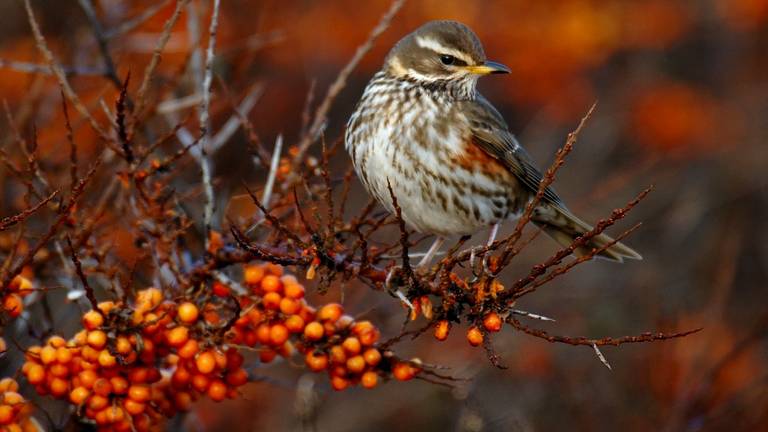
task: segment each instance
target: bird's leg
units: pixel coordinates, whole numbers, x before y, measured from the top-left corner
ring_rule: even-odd
[[[422,268],[428,266],[432,260],[435,255],[439,250],[442,246],[445,240],[443,237],[438,236],[433,243],[427,252],[416,266],[416,268]]]
[[[490,247],[494,242],[497,236],[500,225],[500,223],[497,223],[492,226],[490,231],[488,240],[485,247]],[[474,247],[471,249],[470,262],[470,268],[474,268],[474,262],[477,252],[483,247]]]
[[[435,255],[443,244],[445,240],[443,237],[437,237],[426,253],[419,262],[414,268],[419,269],[428,266]],[[400,271],[401,266],[394,266],[388,271],[385,282],[385,287],[390,288],[392,279],[396,272]],[[402,298],[402,293],[396,292],[395,294]]]
[[[495,223],[491,229],[488,241],[487,242],[486,246],[489,247],[493,244],[497,236],[500,225],[500,223]]]

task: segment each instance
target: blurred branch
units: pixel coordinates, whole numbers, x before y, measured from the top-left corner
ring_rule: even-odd
[[[303,161],[307,151],[312,144],[318,139],[326,123],[328,113],[337,96],[345,86],[349,76],[364,56],[369,52],[377,38],[389,27],[391,21],[404,4],[406,0],[394,0],[387,11],[381,18],[378,24],[373,28],[365,42],[357,48],[356,52],[350,60],[342,69],[335,80],[329,87],[324,98],[316,110],[311,124],[307,131],[301,138],[297,146],[298,149],[294,157],[293,165],[297,166]]]
[[[104,63],[105,71],[106,76],[110,79],[117,89],[121,88],[122,83],[117,74],[116,68],[112,57],[109,51],[108,41],[106,37],[102,26],[97,16],[91,0],[78,0],[79,5],[83,10],[93,31],[95,37],[98,44],[100,53]]]
[[[29,0],[24,0],[25,8],[30,26],[38,49],[45,59],[52,72],[56,77],[65,94],[75,108],[83,117],[87,119],[93,129],[106,141],[111,141],[109,134],[101,127],[82,102],[71,86],[62,67],[58,64],[48,46],[36,20]]]
[[[143,112],[146,104],[146,94],[155,71],[160,62],[162,52],[170,37],[172,30],[176,23],[183,9],[190,0],[177,0],[175,9],[169,19],[165,22],[162,33],[157,42],[150,62],[145,69],[143,80],[137,93],[137,102],[135,111],[135,115],[139,117],[143,116]]]
[[[202,179],[205,196],[204,219],[204,227],[206,248],[208,245],[211,229],[212,220],[215,209],[215,199],[212,182],[212,170],[209,152],[215,151],[210,147],[211,135],[210,110],[211,98],[211,89],[213,74],[214,51],[216,42],[220,4],[220,0],[213,0],[213,9],[209,29],[209,37],[208,46],[206,51],[205,72],[201,86],[201,91],[203,98],[201,106],[199,119],[201,139],[201,156],[199,160],[202,171]]]

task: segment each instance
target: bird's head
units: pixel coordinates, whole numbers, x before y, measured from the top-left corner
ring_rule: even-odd
[[[393,77],[406,78],[425,84],[440,82],[452,83],[470,87],[472,93],[478,77],[495,73],[509,73],[510,69],[499,63],[487,60],[481,43],[473,31],[465,25],[454,21],[432,21],[425,24],[399,41],[392,49],[385,60],[384,71]]]

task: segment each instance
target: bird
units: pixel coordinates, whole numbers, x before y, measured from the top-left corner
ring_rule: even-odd
[[[479,38],[467,25],[455,21],[440,20],[427,22],[395,44],[385,58],[382,68],[371,78],[347,123],[344,139],[358,177],[367,191],[392,214],[396,211],[393,201],[394,196],[405,224],[414,231],[435,236],[435,240],[416,268],[428,265],[447,237],[471,235],[485,228],[491,228],[488,244],[493,243],[501,223],[519,217],[538,191],[542,175],[532,158],[518,142],[500,113],[476,88],[478,78],[492,74],[507,74],[511,72],[507,66],[487,59]],[[578,237],[593,228],[571,213],[553,188],[548,187],[531,213],[531,221],[562,246],[568,246]],[[617,262],[643,258],[635,250],[601,233],[573,252],[578,257],[607,246],[596,256]]]

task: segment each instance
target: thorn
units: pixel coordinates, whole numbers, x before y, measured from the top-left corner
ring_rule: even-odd
[[[411,302],[402,292],[401,290],[397,290],[396,292],[395,290],[395,295],[404,303],[408,306],[411,311],[414,311],[415,309],[414,305]]]
[[[539,320],[552,322],[556,322],[556,320],[552,318],[545,316],[524,311],[515,309],[510,309],[511,313],[523,316],[530,318]]]
[[[600,350],[596,343],[593,343],[592,346],[598,358],[608,369],[612,371],[612,367],[611,366],[605,357]]]

